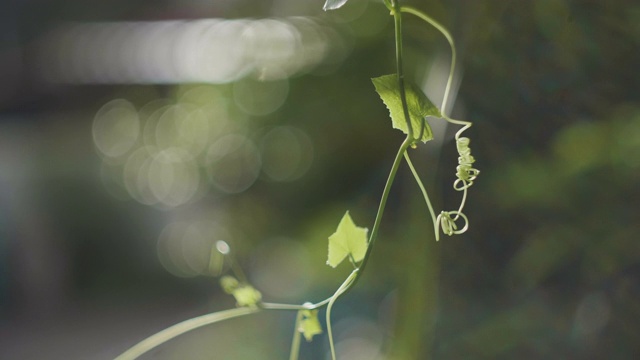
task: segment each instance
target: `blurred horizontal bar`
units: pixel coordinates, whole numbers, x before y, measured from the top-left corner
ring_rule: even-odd
[[[184,83],[188,82],[229,83],[249,75],[265,80],[281,79],[310,71],[323,62],[340,62],[345,55],[331,48],[345,48],[343,40],[336,31],[312,18],[294,17],[285,19],[207,19],[191,21],[125,22],[97,23],[75,23],[64,25],[45,36],[37,50],[37,71],[44,80],[55,83],[101,83],[108,84],[149,83]]]

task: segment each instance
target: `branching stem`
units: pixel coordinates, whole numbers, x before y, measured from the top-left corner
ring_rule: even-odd
[[[290,360],[297,360],[299,355],[300,341],[300,333],[298,329],[302,316],[299,310],[313,310],[327,306],[326,317],[327,329],[330,345],[332,360],[336,360],[331,324],[331,310],[336,300],[352,288],[362,275],[371,255],[379,230],[392,185],[403,158],[405,159],[422,193],[429,210],[432,219],[437,241],[439,237],[438,225],[441,220],[442,214],[437,217],[425,188],[407,153],[408,148],[421,139],[425,128],[424,118],[422,123],[418,138],[415,138],[406,97],[403,63],[402,28],[402,13],[408,13],[416,16],[433,26],[442,33],[449,43],[452,54],[452,61],[440,111],[444,119],[451,123],[464,126],[456,134],[456,140],[460,139],[460,134],[471,126],[470,122],[452,119],[446,115],[446,112],[454,74],[456,59],[456,52],[453,39],[449,33],[441,24],[422,12],[412,7],[400,5],[399,0],[383,0],[385,5],[390,11],[394,18],[396,57],[396,70],[403,112],[407,125],[408,132],[407,136],[400,146],[394,160],[383,191],[371,232],[369,236],[367,249],[364,258],[358,267],[351,256],[351,261],[356,267],[349,275],[332,296],[314,304],[306,303],[302,305],[259,302],[254,307],[243,307],[205,315],[181,322],[145,339],[122,354],[115,360],[132,360],[171,339],[194,329],[221,321],[255,313],[264,310],[298,311],[291,348]],[[247,282],[245,275],[237,264],[235,259],[231,258],[231,269],[242,282]],[[457,213],[454,222],[460,216],[466,218],[462,213],[467,193],[465,186],[462,202],[457,212],[450,212],[445,214]],[[466,228],[455,233],[460,233],[467,229]]]
[[[392,0],[392,12],[394,19],[395,36],[396,58],[396,72],[398,80],[401,101],[404,115],[407,126],[409,138],[413,140],[413,129],[409,113],[406,97],[405,83],[404,79],[402,41],[402,21],[401,8],[399,4],[399,0]]]
[[[435,234],[436,240],[437,242],[439,239],[439,233],[436,215],[429,197],[427,193],[426,189],[421,180],[421,179],[411,161],[408,153],[404,153],[404,157],[423,195],[423,197],[428,207],[431,216]]]
[[[294,332],[290,351],[290,355],[289,360],[298,360],[300,348],[301,334],[299,327],[303,316],[301,311],[298,311],[294,327]]]
[[[415,140],[408,135],[399,148],[395,158],[385,186],[383,192],[378,209],[372,230],[371,231],[368,242],[367,250],[361,264],[360,263],[359,270],[360,270],[345,292],[349,290],[352,286],[356,284],[363,272],[367,264],[373,249],[379,230],[384,212],[389,196],[391,188],[403,157],[407,150]]]
[[[442,115],[444,116],[446,112],[447,104],[453,80],[457,55],[453,38],[444,26],[426,14],[410,6],[402,6],[400,9],[401,12],[409,13],[418,17],[428,23],[441,32],[443,36],[447,39],[451,49],[452,57],[449,74],[442,103],[441,110]]]
[[[331,298],[328,304],[327,308],[326,313],[327,335],[329,339],[331,355],[332,355],[332,360],[336,360],[335,348],[333,338],[331,322],[331,312],[334,304],[337,299],[348,290],[359,276],[359,269],[355,269],[347,278]]]

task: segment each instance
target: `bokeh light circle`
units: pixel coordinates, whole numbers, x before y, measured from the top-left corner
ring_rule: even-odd
[[[261,160],[259,152],[253,141],[242,135],[234,134],[230,134],[221,138],[209,147],[206,157],[209,179],[214,186],[220,190],[227,193],[239,193],[244,191],[250,187],[257,179],[261,168]]]
[[[244,112],[250,115],[259,116],[267,115],[276,111],[283,105],[289,94],[289,84],[288,79],[267,81],[259,81],[251,79],[245,79],[235,83],[233,87],[233,92],[234,100],[238,107]]]
[[[170,148],[157,152],[153,157],[149,165],[148,172],[149,189],[157,201],[167,206],[172,207],[184,204],[190,201],[196,193],[200,184],[200,177],[198,168],[195,163],[190,158],[187,151],[180,148]]]
[[[229,239],[230,235],[226,229],[215,222],[202,220],[204,221],[180,221],[169,223],[163,230],[158,238],[157,245],[157,252],[159,261],[165,269],[174,275],[181,277],[192,277],[200,275],[212,275],[211,263],[212,253],[218,251],[219,243],[224,241],[219,239]]]
[[[276,181],[292,181],[297,179],[304,175],[311,165],[313,158],[313,147],[310,139],[302,130],[288,126],[280,126],[272,129],[262,137],[260,147],[262,159],[262,169],[269,179]]]
[[[251,276],[252,280],[259,289],[267,295],[276,298],[294,298],[302,296],[308,289],[310,285],[309,279],[313,278],[314,274],[310,253],[303,243],[285,238],[276,238],[267,241],[261,246],[255,249],[252,258]]]
[[[93,140],[100,153],[106,157],[115,158],[122,156],[132,149],[138,139],[140,131],[140,124],[138,114],[135,108],[129,101],[122,99],[115,99],[105,104],[99,109],[94,118],[92,129]]]

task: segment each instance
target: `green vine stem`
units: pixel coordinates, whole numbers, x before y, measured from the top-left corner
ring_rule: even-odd
[[[301,332],[299,331],[299,327],[302,320],[302,312],[298,311],[294,327],[294,332],[290,351],[290,355],[289,360],[298,360],[300,349],[301,336]]]
[[[286,310],[293,311],[318,309],[327,305],[332,306],[335,301],[354,286],[363,272],[372,251],[379,229],[391,188],[404,154],[414,140],[408,136],[401,145],[396,156],[386,183],[371,233],[369,237],[367,251],[364,258],[359,267],[350,274],[333,296],[311,305],[306,304],[302,305],[259,302],[256,308],[244,307],[206,315],[182,322],[158,333],[144,340],[122,354],[117,360],[132,360],[153,348],[173,338],[196,328],[224,320],[253,313],[262,309],[267,310]],[[330,326],[328,326],[328,333],[331,333]]]
[[[336,360],[335,347],[333,339],[332,329],[331,322],[331,312],[334,304],[337,299],[349,289],[357,278],[359,273],[359,269],[352,270],[352,272],[331,298],[328,304],[327,308],[326,313],[327,335],[329,339],[332,360]]]
[[[471,122],[451,119],[446,113],[447,106],[455,71],[455,65],[457,61],[457,54],[455,44],[452,36],[441,24],[426,14],[410,6],[401,6],[399,11],[414,15],[426,22],[438,30],[448,41],[451,51],[451,64],[440,111],[443,118],[450,123],[463,126],[456,134],[455,139],[460,153],[461,148],[466,149],[467,153],[466,157],[460,154],[460,164],[457,169],[458,180],[454,183],[454,188],[459,191],[463,191],[462,199],[457,211],[442,211],[436,218],[433,208],[423,184],[420,178],[412,164],[408,155],[405,157],[414,177],[420,188],[426,203],[429,209],[434,226],[436,241],[440,240],[438,226],[440,225],[444,233],[448,235],[459,234],[465,232],[468,228],[468,218],[462,213],[467,197],[467,190],[480,171],[471,167],[473,160],[468,149],[469,139],[460,137],[462,133],[473,125]],[[461,218],[466,222],[463,228],[458,230],[455,222]],[[468,161],[463,163],[463,159]],[[462,186],[457,185],[462,182]],[[456,215],[452,219],[451,215]]]
[[[399,8],[401,12],[409,13],[418,17],[434,27],[446,38],[451,48],[452,56],[449,75],[445,89],[442,105],[440,110],[446,120],[446,108],[454,75],[456,60],[457,62],[457,57],[456,50],[453,38],[444,26],[426,14],[410,6],[403,6]]]
[[[137,358],[152,349],[182,334],[200,327],[235,318],[255,313],[261,310],[255,307],[242,307],[204,315],[190,319],[177,324],[163,330],[155,334],[140,342],[116,358],[114,360],[132,360]]]
[[[311,310],[320,308],[327,305],[327,313],[326,318],[328,335],[333,359],[335,360],[335,355],[330,318],[331,310],[336,300],[352,288],[358,281],[365,268],[378,235],[379,229],[391,188],[403,158],[407,150],[414,140],[409,136],[407,136],[398,150],[384,188],[372,230],[369,236],[367,250],[360,266],[355,269],[351,273],[334,294],[334,295],[318,303],[314,304],[296,305],[292,304],[264,303],[258,304],[262,309],[283,310],[302,310],[307,309]]]
[[[420,177],[414,167],[408,154],[405,151],[404,157],[420,189],[424,199],[427,205],[432,219],[436,241],[439,241],[439,233],[437,220],[436,215],[425,187],[422,182]]]
[[[465,232],[468,226],[467,218],[462,212],[466,200],[468,187],[472,184],[479,171],[470,167],[473,160],[468,150],[468,139],[459,136],[471,126],[470,122],[452,119],[445,114],[454,74],[456,59],[456,52],[453,39],[447,30],[435,20],[415,8],[400,5],[398,0],[384,0],[384,3],[394,17],[397,77],[404,117],[407,123],[408,132],[407,136],[400,146],[395,157],[382,194],[371,232],[368,238],[366,252],[359,266],[350,258],[355,268],[332,296],[314,304],[306,303],[302,305],[273,303],[258,301],[255,305],[228,310],[205,315],[181,322],[149,337],[134,346],[121,355],[115,360],[132,360],[171,339],[194,329],[221,321],[252,314],[264,310],[298,311],[289,360],[298,360],[300,345],[300,334],[301,310],[314,310],[327,306],[326,321],[332,359],[336,359],[331,323],[331,311],[337,299],[351,289],[358,281],[362,275],[370,257],[376,241],[391,188],[403,158],[407,163],[421,191],[429,210],[433,223],[436,240],[440,240],[438,226],[442,227],[444,233],[450,235]],[[452,61],[440,112],[443,118],[450,123],[463,126],[455,135],[457,144],[466,150],[466,156],[458,167],[459,178],[454,185],[455,190],[464,191],[461,203],[457,211],[441,212],[437,217],[426,190],[407,152],[408,148],[413,146],[421,138],[425,128],[424,118],[419,137],[415,139],[407,103],[403,68],[402,25],[402,13],[410,13],[420,18],[440,31],[448,41],[452,52]],[[242,282],[247,283],[245,275],[231,256],[231,269]],[[455,222],[462,217],[466,223],[463,229],[458,230]]]
[[[398,80],[401,101],[404,115],[408,131],[408,137],[413,140],[414,139],[413,130],[406,98],[406,92],[405,88],[403,67],[402,24],[401,8],[398,0],[392,0],[392,8],[391,12],[394,18],[395,47],[396,49],[396,72]]]
[[[415,140],[409,136],[407,136],[399,148],[393,163],[392,167],[385,185],[373,226],[368,242],[367,250],[363,260],[359,267],[359,271],[357,275],[345,292],[349,290],[352,286],[356,284],[364,270],[367,264],[373,249],[379,230],[384,212],[389,196],[391,188],[403,157],[407,150]]]

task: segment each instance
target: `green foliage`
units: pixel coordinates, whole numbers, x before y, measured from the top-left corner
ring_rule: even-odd
[[[306,340],[310,342],[314,336],[323,333],[322,328],[320,323],[318,319],[318,310],[300,310],[301,319],[299,326],[297,330],[302,333]]]
[[[232,295],[236,300],[238,306],[243,307],[252,307],[257,305],[260,301],[262,297],[261,293],[252,286],[248,284],[244,284],[239,282],[236,278],[227,275],[222,277],[220,281],[222,287],[225,292]]]
[[[238,306],[256,306],[262,298],[261,293],[253,287],[245,284],[237,288],[232,294],[235,298],[237,302]]]
[[[235,277],[231,276],[222,276],[220,280],[220,284],[222,288],[226,293],[231,294],[239,287],[239,283],[237,279]]]
[[[385,5],[390,9],[396,25],[396,52],[397,74],[387,75],[371,79],[376,91],[389,110],[393,127],[402,131],[407,135],[398,150],[385,185],[370,236],[367,228],[357,226],[347,210],[340,221],[335,232],[328,239],[328,249],[327,264],[335,269],[347,256],[354,267],[354,269],[331,297],[314,304],[308,302],[303,305],[266,303],[262,301],[262,294],[249,284],[241,269],[230,254],[228,245],[224,242],[218,242],[210,257],[211,261],[210,266],[212,273],[218,274],[224,267],[224,260],[229,261],[229,267],[235,276],[222,276],[220,283],[225,292],[234,296],[238,306],[250,310],[290,310],[298,312],[291,349],[290,359],[295,360],[299,357],[300,333],[310,342],[315,335],[322,333],[322,327],[318,319],[318,309],[326,306],[326,324],[332,360],[336,360],[336,355],[331,326],[331,311],[337,299],[355,285],[363,272],[377,236],[392,184],[404,158],[421,190],[431,215],[437,241],[440,224],[444,233],[448,235],[460,234],[468,230],[468,219],[462,212],[467,196],[467,190],[480,172],[472,167],[475,160],[471,155],[468,138],[460,137],[460,134],[471,126],[469,122],[451,119],[434,105],[416,84],[404,80],[402,65],[402,32],[401,21],[402,13],[406,12],[417,16],[436,28],[447,38],[452,50],[452,62],[443,101],[442,108],[446,108],[446,103],[451,85],[455,61],[455,49],[450,35],[443,27],[423,13],[415,9],[400,5],[398,1],[384,0]],[[433,134],[426,120],[428,116],[443,119],[450,123],[464,126],[456,134],[456,141],[459,155],[459,164],[456,170],[458,179],[454,184],[455,189],[463,192],[460,206],[455,211],[442,211],[437,218],[420,177],[413,166],[407,152],[410,147],[415,147],[419,141],[425,143],[433,138]],[[348,0],[327,0],[323,10],[339,9]],[[167,340],[158,340],[158,342],[145,343],[142,352],[154,347]],[[465,222],[461,230],[456,223],[459,219]],[[199,325],[194,325],[178,331],[188,331]],[[246,314],[233,312],[232,317]],[[172,337],[178,334],[172,333]]]
[[[348,211],[347,211],[341,220],[335,233],[329,237],[328,257],[327,264],[334,268],[338,265],[348,256],[355,262],[359,262],[363,260],[367,249],[367,229],[355,225]]]
[[[417,134],[423,134],[418,140],[425,143],[434,138],[431,129],[425,119],[426,116],[442,117],[439,110],[427,97],[417,85],[413,83],[409,83],[405,90],[407,105],[413,131]],[[409,135],[408,125],[404,115],[404,113],[397,74],[390,74],[371,79],[376,90],[382,100],[389,110],[393,127]]]

